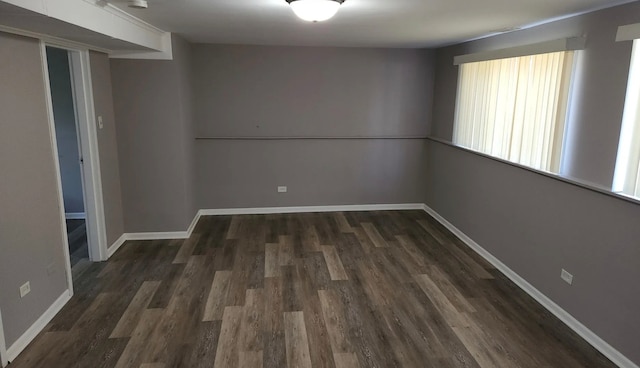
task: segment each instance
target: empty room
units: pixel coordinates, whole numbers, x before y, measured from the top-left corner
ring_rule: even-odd
[[[386,367],[640,368],[640,2],[620,0],[506,1],[420,0],[0,0],[0,367],[164,368],[183,367],[345,368]]]

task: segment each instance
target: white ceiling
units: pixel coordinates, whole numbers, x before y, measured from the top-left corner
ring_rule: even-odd
[[[145,10],[128,9],[125,0],[109,0],[113,4],[142,19],[166,31],[178,33],[191,42],[212,43],[317,46],[396,47],[432,47],[459,42],[518,27],[522,27],[547,20],[625,3],[630,0],[347,0],[333,19],[323,23],[307,23],[296,18],[285,0],[148,0],[149,8]]]

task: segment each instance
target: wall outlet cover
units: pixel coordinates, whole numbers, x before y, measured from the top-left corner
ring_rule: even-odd
[[[286,193],[288,190],[287,186],[278,186],[277,189],[278,193]]]
[[[572,285],[573,277],[573,275],[566,271],[567,270],[562,269],[561,276],[562,279],[570,285]]]
[[[21,298],[25,297],[30,291],[30,282],[27,282],[21,286],[20,289],[20,294]]]

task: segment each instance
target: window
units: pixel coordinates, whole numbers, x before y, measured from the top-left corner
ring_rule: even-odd
[[[564,51],[467,63],[461,65],[453,136],[453,143],[494,156],[541,170],[557,173],[559,170],[570,85],[573,66],[574,51]]]
[[[614,192],[621,192],[636,197],[640,197],[640,40],[635,40],[634,43],[628,84],[618,151],[614,180],[612,188]]]

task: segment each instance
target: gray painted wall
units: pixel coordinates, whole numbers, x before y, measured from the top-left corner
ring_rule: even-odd
[[[428,151],[429,165],[427,204],[590,329],[633,361],[639,365],[640,317],[640,266],[639,228],[640,206],[632,203],[579,187],[436,142],[430,142]],[[574,275],[573,285],[569,286],[560,277],[562,267]]]
[[[195,215],[193,180],[193,129],[190,114],[191,105],[189,83],[190,45],[178,37],[173,38],[174,61],[110,59],[121,185],[125,232],[158,232],[186,230]]]
[[[331,136],[425,136],[429,125],[433,87],[432,52],[423,50],[250,46],[194,45],[194,110],[198,136]]]
[[[579,187],[435,142],[429,142],[428,155],[427,204],[434,209],[597,334],[636,363],[640,365],[640,352],[638,348],[640,319],[640,269],[637,264],[640,256],[638,219],[640,215],[639,205]],[[631,42],[615,43],[617,26],[640,21],[640,3],[636,3],[609,9],[511,34],[438,50],[435,88],[436,93],[432,134],[445,139],[451,139],[457,82],[457,68],[452,66],[453,55],[586,34],[588,42],[581,61],[580,80],[572,129],[575,138],[571,143],[575,162],[569,170],[571,176],[608,186],[612,177],[624,102],[631,48]],[[561,267],[574,274],[574,283],[571,287],[560,279]]]
[[[197,141],[199,203],[204,208],[223,208],[342,205],[401,203],[423,203],[426,168],[426,143],[422,140],[330,140],[236,141]],[[288,193],[277,193],[277,186],[288,185]]]
[[[56,159],[50,139],[45,93],[45,85],[39,44],[36,40],[0,33],[0,78],[3,82],[0,88],[0,110],[3,114],[0,129],[0,217],[0,302],[7,346],[11,346],[51,305],[67,288],[65,273],[64,247],[60,209],[63,204],[58,199],[54,163]],[[21,300],[18,288],[27,281],[31,281],[31,293]],[[47,271],[48,266],[53,273],[49,275]]]
[[[433,70],[432,53],[428,51],[404,50],[201,45],[191,45],[175,37],[173,61],[111,60],[111,65],[126,232],[163,231],[185,231],[197,209],[207,208],[421,202],[424,197],[425,145],[423,140],[219,140],[195,140],[195,136],[215,136],[266,137],[270,136],[319,137],[425,136],[428,131],[432,98]],[[289,194],[276,194],[277,185],[288,185]]]
[[[56,136],[63,190],[65,213],[84,213],[84,203],[80,160],[73,93],[72,91],[70,70],[67,50],[47,47],[47,56],[56,132]]]
[[[90,52],[90,62],[95,114],[103,118],[103,128],[97,131],[101,175],[107,238],[107,244],[112,245],[124,232],[124,224],[120,174],[113,102],[113,95],[111,83],[111,73],[108,55],[96,52]]]
[[[196,183],[196,145],[194,144],[195,128],[195,121],[193,113],[193,86],[192,45],[178,37],[174,37],[173,49],[174,55],[180,55],[173,60],[176,63],[178,83],[180,94],[180,117],[183,125],[180,137],[181,145],[181,154],[185,157],[184,170],[185,203],[187,220],[192,221],[195,214],[201,208],[197,202]]]
[[[433,70],[433,52],[421,50],[243,46],[203,45],[193,45],[194,113],[198,137],[344,137],[425,136],[429,129],[432,102]],[[203,208],[398,203],[421,203],[424,197],[424,188],[420,185],[424,180],[426,160],[424,140],[334,139],[315,140],[200,140],[196,141],[198,205]],[[288,185],[289,193],[277,194],[278,185]]]

